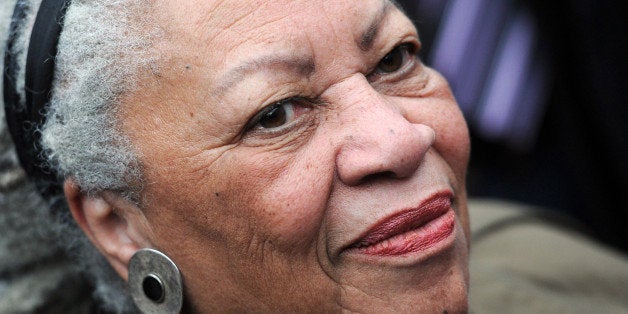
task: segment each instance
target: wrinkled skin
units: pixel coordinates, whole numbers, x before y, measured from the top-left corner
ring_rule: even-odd
[[[156,73],[147,74],[140,91],[125,98],[119,121],[123,132],[129,136],[140,157],[147,183],[142,193],[141,214],[124,216],[135,229],[138,246],[153,246],[170,256],[180,268],[185,282],[186,311],[316,311],[465,312],[467,304],[468,226],[465,185],[469,148],[467,127],[445,80],[415,57],[421,43],[413,24],[393,5],[384,1],[195,1],[164,2],[155,13],[166,37],[158,47],[163,59]],[[453,240],[448,244],[405,258],[376,257],[371,259],[344,250],[363,232],[381,218],[409,206],[415,206],[442,189],[453,192],[452,205],[456,215]],[[273,117],[263,111],[281,100]],[[387,64],[384,57],[397,57]]]

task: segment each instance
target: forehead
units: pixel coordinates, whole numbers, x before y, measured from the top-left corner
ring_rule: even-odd
[[[186,1],[166,1],[159,7],[161,12],[166,14],[166,22],[172,26],[182,26],[188,30],[203,32],[221,31],[226,30],[240,31],[269,26],[283,26],[287,23],[297,23],[303,26],[311,26],[316,24],[325,25],[334,24],[339,21],[345,21],[353,19],[362,19],[372,12],[392,3],[387,0],[361,0],[357,1],[321,0],[316,1],[306,0],[277,0],[247,1],[235,0],[215,1],[190,0]]]
[[[175,63],[170,65],[176,67],[183,63],[210,70],[200,74],[205,77],[205,83],[212,85],[211,90],[220,90],[231,83],[225,80],[238,81],[238,75],[222,75],[226,72],[233,72],[234,67],[256,68],[246,63],[257,62],[262,57],[281,59],[300,59],[296,63],[309,59],[315,61],[302,67],[313,69],[317,65],[323,65],[329,70],[333,70],[333,64],[340,64],[337,59],[340,54],[358,56],[364,48],[373,42],[377,31],[385,24],[394,21],[404,20],[403,27],[414,30],[411,24],[392,2],[387,0],[369,0],[351,1],[343,0],[309,1],[298,0],[292,1],[277,0],[273,1],[243,1],[237,0],[211,1],[194,0],[177,2],[170,1],[158,6],[157,18],[167,36],[161,49],[166,52],[162,55],[170,58]],[[343,64],[345,70],[358,70],[359,65],[354,66]]]
[[[268,45],[274,43],[290,43],[289,49],[298,50],[300,45],[306,46],[316,44],[330,44],[335,41],[348,43],[353,42],[364,29],[384,11],[395,6],[388,0],[332,1],[217,1],[200,1],[169,1],[160,6],[157,15],[162,27],[172,40],[185,43],[190,46],[195,45],[202,45],[204,49],[220,51],[230,51],[244,45],[248,49],[268,49]]]

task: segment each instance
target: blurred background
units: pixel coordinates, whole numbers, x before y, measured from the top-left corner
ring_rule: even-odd
[[[567,0],[545,1],[489,0],[398,0],[417,26],[423,45],[421,56],[425,63],[437,69],[447,78],[469,124],[472,142],[472,152],[467,185],[470,196],[501,198],[545,207],[554,212],[571,217],[580,230],[607,244],[628,252],[628,162],[628,87],[627,6],[621,1]]]

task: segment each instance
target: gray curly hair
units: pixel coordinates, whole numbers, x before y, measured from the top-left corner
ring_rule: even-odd
[[[116,114],[121,97],[137,88],[134,83],[141,73],[154,70],[159,56],[153,47],[160,33],[149,12],[153,4],[151,0],[73,0],[66,12],[64,26],[59,41],[51,99],[46,111],[46,123],[40,129],[43,147],[50,167],[64,178],[72,177],[84,193],[93,194],[106,190],[118,192],[130,199],[138,201],[138,193],[141,189],[141,174],[138,159],[128,139],[117,128]],[[65,206],[53,223],[37,225],[30,228],[45,228],[63,243],[63,247],[93,282],[96,299],[101,301],[105,310],[117,312],[131,312],[136,311],[126,291],[126,285],[85,237],[70,217],[62,194],[47,201],[32,202],[29,207],[41,217],[46,217],[52,206]],[[4,116],[4,106],[0,108],[0,203],[6,215],[22,211],[23,204],[4,202],[14,194],[35,195],[35,187],[26,180],[9,137]],[[25,101],[24,86],[26,55],[30,35],[41,0],[17,0],[17,6],[22,6],[26,15],[15,34],[16,43],[10,53],[18,64],[18,79],[16,83],[22,107]],[[10,17],[3,14],[0,21],[3,43],[6,38]],[[15,1],[5,1],[6,11],[11,12]],[[5,250],[4,246],[9,244],[0,241],[0,250]]]

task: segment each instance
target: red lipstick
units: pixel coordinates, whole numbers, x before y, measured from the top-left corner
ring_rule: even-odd
[[[354,250],[362,254],[380,256],[398,256],[427,250],[447,238],[453,233],[455,222],[455,214],[451,207],[452,193],[448,191],[436,193],[421,203],[418,207],[403,210],[384,218],[366,231],[349,249]]]

